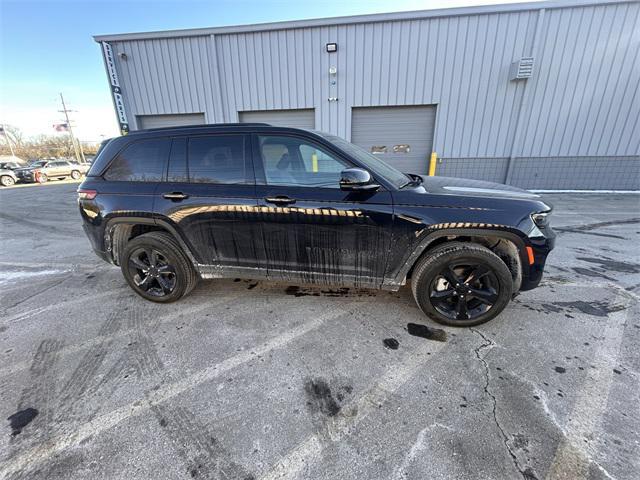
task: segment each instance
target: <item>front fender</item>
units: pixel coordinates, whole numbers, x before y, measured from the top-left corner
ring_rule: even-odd
[[[385,276],[385,286],[394,288],[404,284],[408,274],[421,256],[435,241],[443,237],[453,236],[458,237],[484,237],[488,236],[502,238],[512,241],[517,246],[522,266],[529,265],[528,256],[524,247],[532,245],[523,232],[505,225],[462,222],[460,223],[448,223],[434,224],[427,227],[420,233],[412,248],[407,251],[400,262],[390,271]],[[528,268],[523,268],[523,276],[528,276]]]

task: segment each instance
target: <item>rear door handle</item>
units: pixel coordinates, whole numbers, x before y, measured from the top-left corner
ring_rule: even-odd
[[[278,196],[274,197],[266,197],[265,200],[266,202],[271,203],[278,205],[286,205],[293,204],[297,201],[296,200],[286,196]]]
[[[181,192],[172,192],[168,193],[162,194],[163,198],[172,200],[177,201],[183,200],[189,197],[189,195]]]

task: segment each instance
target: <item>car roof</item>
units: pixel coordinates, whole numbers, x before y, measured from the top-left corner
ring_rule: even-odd
[[[129,132],[126,137],[158,136],[165,136],[189,134],[198,134],[220,132],[248,132],[259,131],[263,132],[268,131],[276,131],[281,132],[285,131],[310,133],[310,130],[283,126],[276,126],[266,123],[220,123],[218,124],[208,124],[166,127],[137,130]]]

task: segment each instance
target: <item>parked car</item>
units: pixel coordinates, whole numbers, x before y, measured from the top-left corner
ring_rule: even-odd
[[[22,182],[34,182],[38,181],[44,183],[53,178],[62,179],[69,177],[75,180],[80,179],[83,174],[87,174],[88,166],[83,164],[79,164],[74,162],[59,160],[41,160],[33,163],[27,167],[16,169],[15,172],[18,179]]]
[[[10,169],[0,168],[0,184],[3,186],[11,186],[15,184],[17,180],[15,173]]]
[[[18,168],[24,167],[24,165],[17,162],[10,161],[8,162],[0,162],[0,169],[10,170],[14,170]]]
[[[402,173],[368,152],[331,134],[260,124],[230,124],[137,131],[111,140],[101,151],[78,190],[79,206],[85,231],[96,253],[104,260],[119,265],[128,284],[143,298],[157,302],[172,302],[191,292],[199,278],[241,277],[285,280],[293,283],[330,284],[397,290],[410,279],[413,295],[422,311],[437,322],[455,326],[478,325],[498,315],[516,293],[538,286],[548,254],[554,246],[555,235],[549,224],[550,205],[534,194],[511,186],[457,178],[431,177]]]

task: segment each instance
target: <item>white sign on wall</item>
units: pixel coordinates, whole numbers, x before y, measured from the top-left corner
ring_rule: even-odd
[[[129,126],[125,110],[121,87],[120,88],[113,52],[111,45],[106,42],[102,42],[103,53],[111,87],[115,107],[120,127],[121,133],[126,135],[129,131]]]

